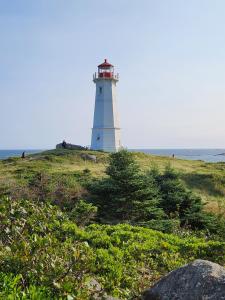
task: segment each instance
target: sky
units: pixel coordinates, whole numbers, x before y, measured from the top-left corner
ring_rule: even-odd
[[[120,80],[117,85],[118,103],[122,133],[122,145],[128,148],[225,148],[225,0],[219,0],[68,0],[0,0],[0,149],[50,149],[63,140],[80,145],[90,145],[95,95],[95,87],[91,77],[101,62],[106,58],[113,64],[120,75]]]

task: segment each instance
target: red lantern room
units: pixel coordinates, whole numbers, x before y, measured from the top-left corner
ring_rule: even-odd
[[[103,63],[98,66],[98,74],[99,78],[112,78],[114,74],[114,66],[112,65],[108,62],[107,63],[107,59],[105,59]]]
[[[96,80],[105,79],[112,79],[116,81],[118,81],[118,79],[119,77],[117,73],[115,76],[114,71],[114,66],[107,61],[107,59],[106,58],[102,64],[98,65],[98,73],[93,75],[93,79],[95,83]]]

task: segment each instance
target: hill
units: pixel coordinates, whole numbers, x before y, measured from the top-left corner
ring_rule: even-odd
[[[88,169],[93,177],[100,177],[104,176],[104,172],[107,165],[108,157],[107,153],[92,151],[65,150],[59,149],[57,150],[51,150],[36,154],[31,155],[24,159],[18,158],[10,158],[0,162],[0,182],[2,190],[10,184],[15,186],[16,183],[25,184],[29,178],[37,172],[45,172],[54,177],[77,175],[78,177],[83,171]],[[149,155],[142,153],[134,153],[133,155],[144,171],[154,166],[158,166],[162,171],[168,163],[179,172],[186,186],[200,196],[206,204],[205,210],[223,214],[225,213],[225,163],[208,163],[201,161],[192,161],[166,157]],[[82,154],[90,154],[97,156],[97,163],[82,158]],[[78,190],[78,185],[76,185]]]

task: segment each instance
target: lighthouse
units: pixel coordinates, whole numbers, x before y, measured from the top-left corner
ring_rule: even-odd
[[[114,66],[105,59],[103,63],[98,66],[98,72],[93,75],[93,80],[96,85],[95,105],[93,126],[92,131],[91,150],[100,150],[108,152],[114,152],[118,151],[121,147],[121,142],[119,121],[118,116],[116,98],[116,85],[119,79],[119,75],[114,73]]]

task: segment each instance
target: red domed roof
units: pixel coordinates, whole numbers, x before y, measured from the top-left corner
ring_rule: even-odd
[[[98,68],[106,68],[113,67],[113,65],[108,62],[107,63],[107,59],[105,59],[104,63],[103,63],[99,65],[98,64]]]

